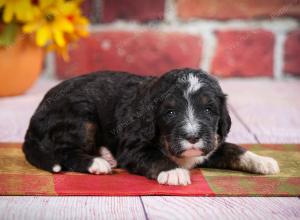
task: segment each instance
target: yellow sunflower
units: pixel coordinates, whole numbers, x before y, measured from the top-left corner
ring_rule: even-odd
[[[31,2],[30,0],[0,0],[0,8],[3,7],[4,7],[3,14],[3,19],[5,23],[7,23],[11,22],[14,17],[15,16],[18,21],[22,21],[22,22],[30,20],[34,16],[33,13]]]
[[[34,19],[24,25],[23,30],[26,33],[31,33],[36,32],[36,41],[37,45],[41,46],[45,46],[49,41],[53,41],[57,46],[62,47],[66,46],[66,41],[64,37],[65,32],[70,34],[74,32],[74,26],[68,18],[72,13],[77,13],[78,8],[76,4],[71,1],[57,0],[40,0],[36,15]]]

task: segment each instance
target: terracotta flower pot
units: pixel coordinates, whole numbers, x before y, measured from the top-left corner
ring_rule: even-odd
[[[0,47],[0,96],[9,96],[18,95],[23,93],[32,86],[35,81],[37,80],[42,68],[44,56],[44,49],[36,46],[31,37],[27,35],[19,35],[13,45],[6,47]]]

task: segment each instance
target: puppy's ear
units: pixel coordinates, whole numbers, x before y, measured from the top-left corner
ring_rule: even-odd
[[[223,94],[221,97],[220,95],[221,103],[220,117],[218,125],[218,130],[217,132],[220,137],[220,142],[223,143],[227,135],[228,134],[231,127],[231,120],[227,107],[226,95]]]

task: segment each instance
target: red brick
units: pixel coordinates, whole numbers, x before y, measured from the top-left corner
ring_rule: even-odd
[[[187,67],[199,67],[201,56],[201,39],[198,37],[181,33],[144,32],[99,32],[93,34],[88,38],[81,40],[75,49],[70,49],[70,62],[66,63],[60,58],[56,58],[57,64],[57,71],[59,78],[67,78],[98,70],[113,70],[128,71],[138,73],[142,75],[158,75],[174,68]]]
[[[103,3],[102,17],[101,22],[110,22],[118,19],[133,20],[142,21],[159,20],[163,19],[164,15],[164,4],[165,4],[164,0],[146,0],[140,1],[142,0],[104,0]]]
[[[228,31],[217,32],[218,44],[216,50],[215,55],[212,62],[212,70],[216,75],[223,76],[272,76],[273,70],[273,61],[274,41],[274,37],[272,33],[267,31],[260,30],[242,31],[236,31],[232,30]]]
[[[178,0],[177,13],[179,17],[185,20],[193,18],[204,18],[223,19],[242,18],[240,19],[259,18],[263,17],[268,18],[291,16],[300,17],[300,4],[299,0],[239,0],[241,1],[233,0]]]
[[[284,67],[284,71],[295,75],[300,75],[300,30],[298,30],[288,34],[285,44]]]

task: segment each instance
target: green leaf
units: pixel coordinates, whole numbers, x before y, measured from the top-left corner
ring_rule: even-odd
[[[3,28],[1,33],[0,31],[0,46],[8,46],[14,43],[15,41],[18,29],[18,24],[14,22],[12,22],[8,24],[5,24],[4,28]]]

